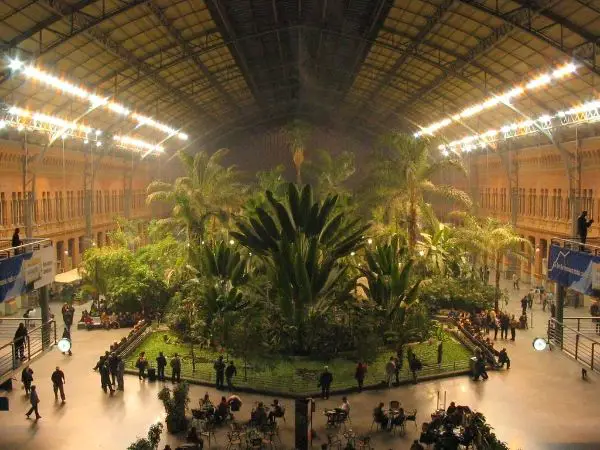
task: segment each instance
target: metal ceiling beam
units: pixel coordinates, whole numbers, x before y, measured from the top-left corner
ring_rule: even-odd
[[[430,84],[417,92],[403,103],[393,110],[395,112],[402,113],[415,102],[422,99],[427,95],[437,89],[450,77],[468,78],[464,76],[464,69],[480,56],[494,48],[518,28],[507,19],[504,24],[492,30],[487,37],[479,41],[477,45],[470,49],[467,55],[463,58],[445,66],[445,71],[440,75]],[[514,18],[515,21],[532,21],[536,16],[522,16],[522,10],[520,9],[506,15]],[[547,7],[557,3],[562,0],[551,0]],[[466,0],[460,0],[464,3]]]
[[[376,97],[384,87],[388,85],[393,78],[395,74],[407,61],[413,54],[417,53],[419,46],[421,46],[428,35],[435,30],[435,28],[441,24],[446,14],[457,0],[444,0],[436,9],[434,13],[427,17],[425,25],[421,27],[417,35],[413,37],[408,45],[397,59],[394,64],[381,79],[372,93],[372,98]]]
[[[184,93],[179,90],[174,88],[160,76],[154,73],[154,67],[138,59],[133,52],[125,48],[119,43],[115,41],[106,33],[97,29],[91,28],[84,32],[87,37],[92,40],[125,64],[132,70],[149,74],[148,78],[152,80],[157,86],[167,93],[171,94],[177,101],[186,106],[194,113],[203,118],[208,117],[207,112],[197,104],[191,101]],[[53,0],[52,5],[46,4],[52,9],[58,11],[68,10],[69,6],[64,0]],[[78,26],[84,27],[87,22],[87,15],[74,14],[72,17]]]
[[[56,9],[56,12],[45,19],[37,23],[32,27],[23,32],[19,35],[6,43],[0,46],[0,50],[4,51],[8,49],[13,48],[38,33],[60,21],[69,15],[71,15],[96,2],[98,0],[83,0],[64,8],[59,5]],[[48,3],[53,4],[54,0],[48,0]]]
[[[219,92],[227,102],[231,104],[236,110],[240,110],[238,103],[234,100],[210,71],[199,57],[194,54],[194,50],[189,43],[185,40],[180,32],[167,17],[163,9],[159,8],[153,1],[149,1],[146,6],[153,13],[160,23],[167,31],[171,38],[177,42],[186,58],[193,62],[194,64],[204,75]]]
[[[70,28],[68,33],[52,42],[46,47],[41,46],[33,56],[37,58],[45,54],[61,45],[66,43],[75,37],[93,28],[105,21],[130,10],[148,1],[149,0],[132,0],[124,5],[108,11],[104,11],[100,16],[93,16],[88,13],[80,13],[78,8],[70,7],[61,8],[61,1],[48,0],[48,4],[52,4],[59,12],[50,17],[59,18],[52,21],[50,25],[53,25],[63,19],[69,18]],[[30,38],[34,34],[48,28],[47,21],[44,21],[20,35],[18,41],[13,40],[1,48],[7,50],[15,47],[24,41]],[[10,78],[10,70],[5,70],[0,77],[0,86]],[[42,24],[46,25],[41,30],[39,29]],[[98,0],[94,0],[86,3],[93,3]],[[87,2],[80,2],[78,5]]]
[[[482,0],[459,0],[464,4],[502,20],[508,28],[520,30],[544,42],[565,55],[579,59],[595,74],[600,76],[600,68],[595,61],[600,41],[600,37],[586,30],[563,17],[549,10],[561,0],[540,0],[534,1],[510,0],[520,5],[518,9],[507,12],[500,9],[496,2],[494,7],[489,6]],[[533,19],[541,16],[547,18],[560,28],[560,40],[556,40],[544,32],[550,28],[547,24],[540,27],[533,27]],[[571,48],[567,48],[564,41],[563,27],[586,42]]]
[[[262,99],[256,85],[256,83],[248,66],[246,58],[243,52],[237,44],[237,38],[235,30],[230,21],[225,9],[225,7],[220,0],[215,0],[212,2],[207,2],[207,6],[211,9],[212,4],[225,31],[220,33],[225,36],[230,43],[228,46],[231,52],[238,63],[240,70],[243,74],[247,84],[253,93],[255,100],[260,104],[262,103]]]

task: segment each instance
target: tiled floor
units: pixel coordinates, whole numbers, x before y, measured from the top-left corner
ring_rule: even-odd
[[[509,442],[511,449],[600,449],[600,425],[599,377],[592,375],[588,381],[581,381],[579,366],[558,352],[535,352],[531,344],[534,337],[545,334],[545,313],[536,305],[535,328],[517,334],[517,343],[505,342],[513,364],[510,371],[492,372],[488,381],[473,382],[466,376],[377,391],[350,395],[352,426],[360,434],[370,429],[372,408],[380,401],[400,400],[405,407],[418,409],[418,424],[427,420],[428,414],[436,408],[437,392],[447,393],[448,402],[453,400],[460,404],[466,404],[486,415],[500,437]],[[43,417],[38,423],[23,417],[28,407],[27,401],[19,387],[10,393],[11,411],[0,415],[0,450],[18,450],[125,449],[136,437],[145,434],[149,425],[163,418],[163,408],[156,396],[160,386],[156,383],[138,382],[136,377],[127,376],[125,391],[111,397],[101,392],[99,375],[91,370],[98,356],[107,348],[109,343],[127,332],[118,330],[108,331],[74,331],[74,356],[68,357],[54,351],[33,364],[33,368],[41,399],[40,412]],[[405,437],[394,437],[384,432],[375,433],[373,442],[376,449],[407,449],[418,434],[411,424]],[[66,374],[66,405],[61,405],[54,402],[49,374],[59,364]],[[323,408],[340,404],[340,398],[333,398],[326,402],[318,401],[315,422],[317,437],[313,448],[318,448],[325,438]],[[282,448],[293,448],[293,403],[286,399],[288,424],[281,424]],[[253,402],[272,399],[260,396],[241,394],[244,404],[238,418],[247,419]],[[191,386],[192,405],[207,391],[216,400],[220,394],[213,389]],[[511,293],[510,310],[519,311],[518,299],[526,292],[524,288],[518,293]],[[218,444],[211,448],[225,448],[226,437],[223,431],[218,434]],[[174,443],[178,438],[164,434],[164,442]],[[571,310],[564,315],[579,315]]]

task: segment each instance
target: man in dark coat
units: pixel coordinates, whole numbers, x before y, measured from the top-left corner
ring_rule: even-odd
[[[64,372],[57,366],[55,371],[51,374],[51,380],[53,384],[53,388],[56,401],[58,398],[58,394],[59,392],[63,404],[65,401],[65,396],[64,389],[65,379]]]
[[[99,368],[101,379],[102,388],[104,392],[110,391],[111,394],[114,393],[114,390],[111,383],[110,374],[109,362],[105,359]]]
[[[216,373],[216,388],[221,390],[224,386],[224,381],[225,363],[223,362],[223,358],[224,357],[220,356],[219,357],[215,362],[213,367]]]
[[[114,352],[112,353],[111,353],[108,359],[108,363],[111,379],[111,384],[112,386],[116,386],[116,382],[118,374],[118,365],[119,361],[117,356]]]
[[[21,376],[21,380],[23,384],[26,396],[30,394],[31,387],[33,380],[33,370],[28,366],[23,369]]]
[[[581,243],[584,244],[586,243],[588,228],[593,224],[594,220],[587,220],[587,215],[588,211],[583,210],[577,220],[577,233],[580,238]],[[583,251],[583,246],[581,248]]]
[[[15,333],[14,338],[15,360],[19,359],[24,359],[24,355],[26,339],[28,333],[24,323],[20,323]]]
[[[181,361],[177,353],[175,353],[173,358],[170,363],[171,364],[172,372],[172,382],[180,382],[181,368]]]
[[[329,371],[328,366],[325,366],[324,369],[319,378],[319,382],[318,386],[321,387],[322,395],[322,399],[328,399],[330,394],[330,387],[333,380],[333,374]]]
[[[233,391],[233,382],[232,384],[233,377],[237,375],[237,370],[235,366],[233,361],[230,361],[230,362],[225,371],[225,375],[229,392]]]
[[[163,352],[159,352],[159,356],[156,358],[157,368],[157,376],[160,381],[165,381],[165,368],[167,364],[167,360],[163,354]]]

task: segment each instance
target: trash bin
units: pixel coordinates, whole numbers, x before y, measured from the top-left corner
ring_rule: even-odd
[[[471,357],[469,360],[469,367],[472,375],[475,376],[476,376],[476,368],[477,358],[475,357]]]
[[[152,382],[155,382],[157,378],[156,375],[156,369],[154,368],[148,368],[147,372],[148,374],[148,380]]]

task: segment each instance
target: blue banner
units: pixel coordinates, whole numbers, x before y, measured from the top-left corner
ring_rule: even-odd
[[[54,250],[52,246],[48,246],[8,258],[0,260],[0,303],[11,299],[53,282],[55,273],[55,263]]]
[[[600,273],[600,257],[581,251],[573,250],[555,245],[551,245],[548,260],[548,278],[570,289],[586,295],[597,295],[600,287],[598,284],[598,276]]]

